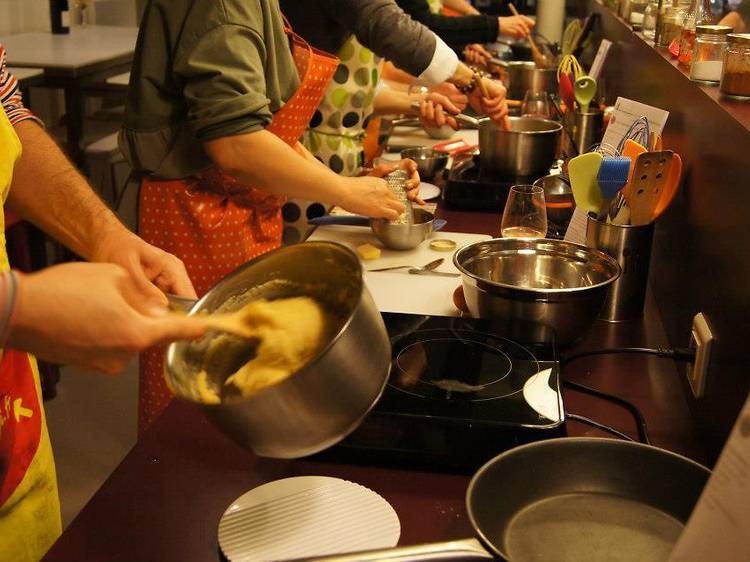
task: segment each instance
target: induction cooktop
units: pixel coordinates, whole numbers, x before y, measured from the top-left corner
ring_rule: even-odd
[[[533,334],[536,341],[520,341],[489,321],[477,319],[382,313],[391,339],[393,355],[390,377],[382,397],[358,429],[340,444],[323,454],[326,458],[417,468],[472,471],[497,454],[516,445],[540,439],[565,435],[563,406],[560,388],[560,368],[553,334],[547,331],[521,330]]]
[[[511,185],[519,184],[532,184],[537,178],[523,177],[504,178],[484,172],[481,168],[479,155],[455,163],[449,173],[448,178],[442,194],[443,200],[449,209],[503,212]]]

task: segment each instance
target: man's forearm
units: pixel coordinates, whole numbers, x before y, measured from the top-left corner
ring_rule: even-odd
[[[80,173],[76,170],[57,145],[43,129],[34,122],[27,120],[15,126],[23,147],[23,153],[15,168],[7,205],[82,257],[89,259],[92,255],[97,241],[110,231],[125,228],[113,213],[94,192]]]

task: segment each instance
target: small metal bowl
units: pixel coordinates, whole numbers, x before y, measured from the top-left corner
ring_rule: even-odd
[[[415,160],[421,181],[433,181],[438,174],[444,169],[447,164],[449,158],[448,154],[424,147],[406,149],[401,151],[401,157],[405,159],[410,159]]]
[[[378,239],[388,248],[394,250],[406,250],[411,249],[417,246],[427,238],[433,229],[434,215],[422,209],[414,208],[413,211],[414,219],[413,224],[393,224],[389,221],[385,219],[371,219],[370,223],[373,232]]]
[[[541,334],[553,330],[559,344],[567,345],[581,338],[596,319],[608,293],[610,285],[620,276],[621,271],[617,261],[604,253],[579,244],[549,239],[502,238],[475,243],[461,249],[454,255],[454,263],[461,273],[465,299],[471,315],[477,318],[487,318],[504,324],[518,337],[533,341]],[[524,326],[522,333],[518,333],[520,326]]]

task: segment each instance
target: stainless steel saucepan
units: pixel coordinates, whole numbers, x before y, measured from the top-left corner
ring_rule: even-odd
[[[510,130],[506,130],[489,121],[482,121],[479,128],[480,158],[482,173],[488,173],[506,178],[527,177],[536,178],[547,175],[556,158],[562,126],[560,123],[550,120],[531,117],[509,117]]]
[[[558,85],[557,80],[557,68],[542,69],[537,67],[535,63],[530,61],[506,61],[495,58],[491,58],[490,63],[500,66],[506,69],[508,74],[507,94],[508,98],[512,99],[523,100],[527,90],[536,93],[545,92],[549,94],[556,94]]]
[[[662,449],[634,442],[595,438],[560,438],[524,445],[503,453],[484,465],[472,479],[466,495],[466,509],[477,539],[472,539],[319,558],[320,562],[417,562],[500,559],[515,562],[666,562],[710,475],[709,470],[689,459]]]
[[[380,397],[388,378],[391,362],[391,346],[382,318],[364,284],[361,264],[356,255],[344,246],[329,242],[308,242],[272,251],[249,262],[228,275],[189,309],[191,314],[237,310],[252,300],[311,296],[323,305],[328,323],[327,343],[318,354],[292,376],[247,398],[229,394],[224,396],[221,404],[205,404],[201,400],[197,376],[205,367],[206,350],[218,334],[212,333],[197,342],[178,342],[170,345],[167,352],[166,377],[169,385],[179,397],[199,404],[207,416],[225,433],[260,456],[290,458],[310,455],[333,445],[354,430]],[[253,346],[238,339],[222,356],[221,365],[208,365],[209,382],[220,390],[228,376],[253,356]]]

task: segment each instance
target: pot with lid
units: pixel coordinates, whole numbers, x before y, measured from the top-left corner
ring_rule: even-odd
[[[391,346],[381,315],[364,283],[361,265],[356,255],[344,246],[329,242],[308,242],[278,249],[254,259],[228,275],[191,307],[190,314],[235,311],[251,301],[305,296],[313,298],[323,308],[326,327],[324,341],[319,351],[291,376],[248,397],[228,392],[224,384],[226,378],[254,356],[251,342],[239,340],[233,343],[214,365],[207,365],[211,344],[224,335],[212,332],[197,342],[176,342],[168,347],[165,377],[177,396],[199,404],[209,419],[238,443],[251,449],[258,455],[279,458],[295,458],[316,453],[338,442],[355,429],[380,397],[388,378],[391,362]],[[206,403],[201,386],[201,379],[220,397],[220,403]]]

